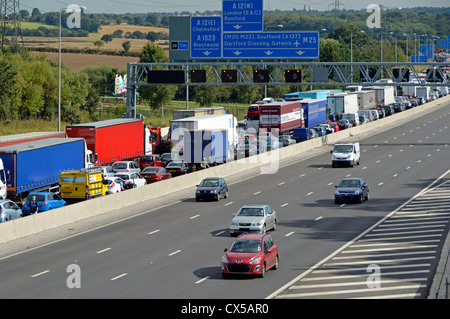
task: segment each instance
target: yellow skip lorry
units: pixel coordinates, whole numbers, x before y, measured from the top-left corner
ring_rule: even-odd
[[[71,202],[94,198],[105,195],[108,189],[107,185],[103,184],[103,175],[101,167],[92,167],[79,170],[66,171],[61,173],[59,183],[61,197],[67,201]]]

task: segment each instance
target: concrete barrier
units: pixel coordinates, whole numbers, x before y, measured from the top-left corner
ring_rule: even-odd
[[[354,137],[360,134],[381,129],[385,130],[402,124],[406,121],[441,107],[450,101],[450,95],[437,100],[376,121],[296,144],[270,152],[216,166],[186,175],[155,183],[109,196],[89,200],[74,204],[52,211],[45,212],[0,224],[0,243],[4,243],[15,239],[34,234],[57,227],[65,225],[97,215],[105,214],[111,211],[144,201],[148,201],[171,193],[191,188],[194,193],[194,188],[202,179],[212,176],[226,177],[257,168],[270,170],[271,159],[282,160],[316,148]]]

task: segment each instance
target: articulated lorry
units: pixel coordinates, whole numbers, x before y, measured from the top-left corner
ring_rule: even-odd
[[[51,138],[62,138],[66,137],[66,136],[65,132],[33,132],[29,133],[26,133],[10,135],[0,136],[0,147],[22,143],[27,142],[37,141],[39,140]]]
[[[86,168],[92,166],[92,153],[88,150],[84,139],[80,138],[51,138],[42,140],[11,145],[0,148],[0,172],[2,183],[6,182],[7,197],[16,199],[20,199],[26,197],[30,191],[40,191],[56,189],[58,185],[60,173],[65,171]],[[4,191],[4,185],[2,185],[0,190]],[[1,197],[5,197],[4,193]]]
[[[206,115],[216,115],[225,114],[224,107],[222,106],[211,106],[213,107],[203,108],[199,108],[184,110],[174,110],[172,114],[172,119],[175,120],[181,119],[183,118],[199,116]]]
[[[151,137],[150,130],[144,124],[142,119],[119,118],[121,119],[116,119],[66,126],[66,135],[71,138],[85,138],[87,147],[94,155],[95,165],[100,166],[123,160],[128,160],[152,153],[152,146],[150,141]]]

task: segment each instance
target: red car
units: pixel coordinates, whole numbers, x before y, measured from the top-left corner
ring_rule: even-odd
[[[146,167],[151,166],[162,166],[162,161],[161,156],[156,154],[151,154],[153,155],[149,155],[141,156],[139,159],[138,164],[141,170],[142,170]]]
[[[171,178],[172,176],[164,167],[154,166],[149,166],[144,168],[141,172],[141,176],[145,178],[147,182],[147,183],[151,183]]]
[[[279,254],[278,247],[275,243],[271,235],[266,233],[244,233],[238,237],[232,245],[227,249],[225,249],[225,254],[222,258],[221,268],[222,276],[225,278],[230,275],[236,274],[253,275],[264,277],[266,271],[272,268],[274,269],[278,268],[279,262]]]

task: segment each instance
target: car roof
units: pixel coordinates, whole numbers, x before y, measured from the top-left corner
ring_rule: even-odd
[[[249,205],[245,205],[240,208],[242,208],[246,207],[247,208],[263,208],[269,205],[265,204],[247,204]]]
[[[250,233],[244,233],[240,235],[237,239],[240,240],[261,240],[265,238],[263,237],[270,236],[270,234],[264,233],[258,233],[252,232]]]

